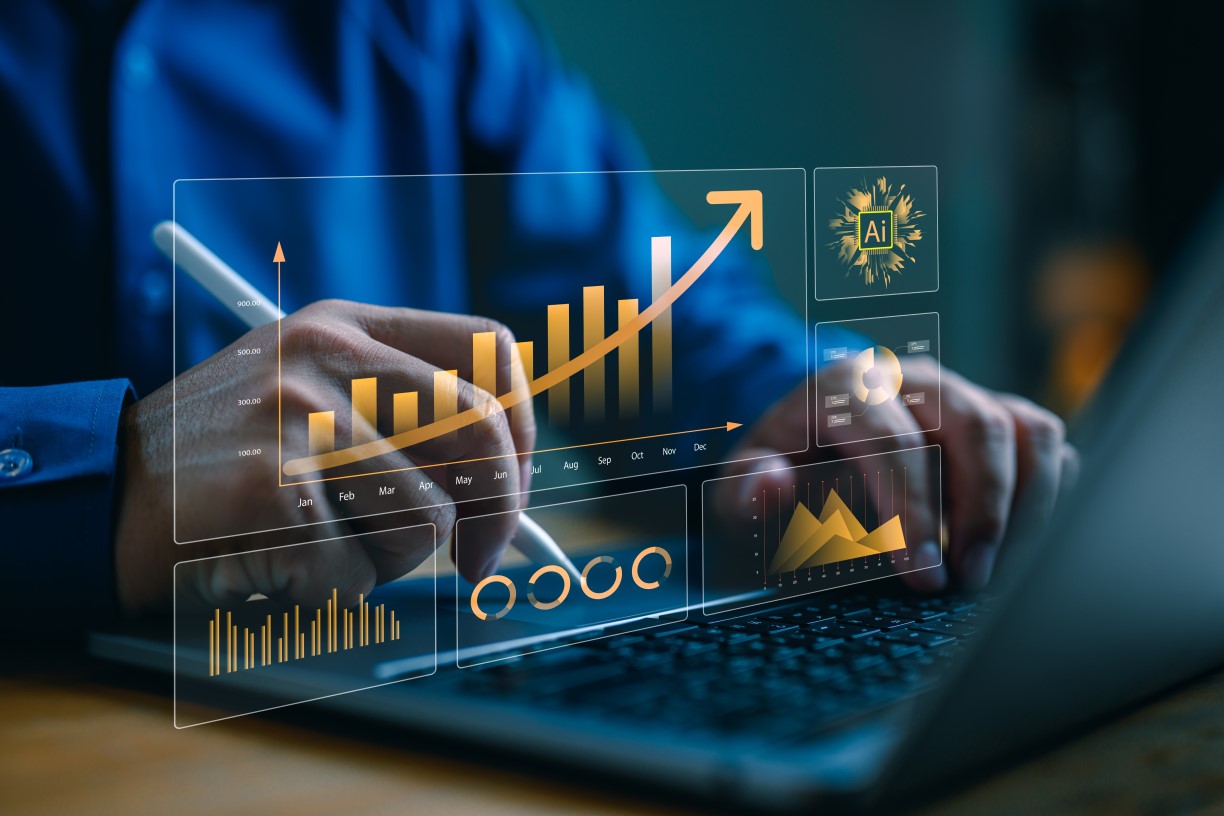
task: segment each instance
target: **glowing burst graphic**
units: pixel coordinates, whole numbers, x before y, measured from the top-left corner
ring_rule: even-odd
[[[847,275],[853,273],[861,275],[866,286],[873,286],[879,283],[888,288],[894,275],[900,275],[907,262],[914,263],[913,248],[922,238],[922,231],[915,223],[926,214],[915,207],[913,197],[905,193],[905,184],[894,190],[885,177],[879,177],[873,185],[868,186],[864,180],[862,190],[852,188],[841,202],[843,212],[829,221],[829,226],[837,237],[828,247],[838,250],[839,259],[847,265]],[[858,223],[860,211],[891,210],[895,217],[895,232],[891,249],[864,249],[859,246]]]

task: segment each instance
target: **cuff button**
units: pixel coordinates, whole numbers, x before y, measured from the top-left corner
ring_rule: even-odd
[[[27,451],[17,448],[0,450],[0,479],[14,479],[23,475],[32,469],[33,459]]]

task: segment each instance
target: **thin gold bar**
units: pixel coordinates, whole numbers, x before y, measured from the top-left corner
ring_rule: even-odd
[[[640,402],[640,334],[635,334],[618,348],[618,391],[619,415],[622,420],[632,420],[638,418]],[[618,328],[623,327],[634,320],[639,312],[638,299],[618,300]]]
[[[605,338],[605,290],[603,286],[583,287],[583,340],[584,350],[588,350]],[[601,358],[587,366],[583,371],[584,401],[584,416],[587,422],[602,422],[605,417],[605,361]]]
[[[331,604],[331,609],[332,651],[338,651],[338,634],[336,630],[338,619],[338,592],[336,588],[333,589]]]
[[[530,341],[513,343],[511,351],[511,392],[515,394],[528,391],[533,378],[534,364],[534,343]],[[511,409],[511,419],[515,422],[519,421],[518,411],[530,413],[532,409],[531,401],[528,399],[523,403]]]
[[[298,633],[298,642],[297,646],[299,656],[305,653],[305,633]]]
[[[478,389],[485,392],[495,399],[498,395],[497,382],[497,348],[495,332],[481,332],[472,334],[473,385]]]
[[[215,628],[212,620],[209,620],[208,625],[209,647],[209,677],[214,676],[214,658],[215,636]]]
[[[294,615],[294,631],[295,655],[295,659],[300,659],[302,656],[302,650],[299,645],[300,637],[300,606],[295,604]]]
[[[547,314],[548,370],[554,370],[570,360],[569,304],[557,304],[547,306]],[[570,387],[569,380],[564,380],[548,390],[548,421],[553,424],[562,425],[568,424],[570,411]]]
[[[672,314],[669,306],[652,323],[652,367],[653,405],[656,413],[670,413],[672,406]],[[670,236],[652,237],[652,300],[657,301],[672,286],[672,256]]]
[[[366,616],[365,614],[366,606],[363,593],[359,593],[357,612],[359,617],[357,637],[359,646],[365,646],[365,637],[362,632],[365,628]]]
[[[397,624],[396,619],[396,615],[395,611],[392,611],[390,617],[390,624],[391,640],[397,640],[397,633],[396,628]]]
[[[308,414],[308,451],[311,456],[332,452],[335,447],[335,411],[326,411],[324,412],[313,412]]]
[[[457,410],[458,390],[458,370],[446,370],[434,372],[434,392],[433,396],[434,412],[433,421],[437,421],[448,418],[456,414]]]
[[[357,445],[377,439],[377,377],[352,379],[352,444]]]
[[[227,610],[226,617],[227,645],[226,652],[226,671],[231,672],[233,663],[232,658],[233,643],[232,622],[232,612]]]
[[[215,623],[215,629],[217,637],[214,664],[216,670],[216,674],[220,675],[221,671],[220,665],[221,665],[220,655],[221,641],[220,634],[221,628],[220,613],[220,609],[215,609],[214,619]]]
[[[352,648],[353,638],[354,615],[350,614],[348,618],[347,633],[349,648]]]
[[[418,392],[402,392],[393,394],[393,434],[397,435],[417,428],[419,424],[419,399]]]
[[[317,653],[322,650],[322,640],[321,642],[323,628],[322,623],[322,615],[321,610],[317,609],[316,612],[316,618],[317,624],[316,637]]]

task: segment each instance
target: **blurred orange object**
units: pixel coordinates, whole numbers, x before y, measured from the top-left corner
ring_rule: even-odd
[[[1048,334],[1050,354],[1046,386],[1046,403],[1064,415],[1073,414],[1092,394],[1117,353],[1128,330],[1141,309],[1150,287],[1150,269],[1139,251],[1128,242],[1065,245],[1053,252],[1041,267],[1037,279],[1036,303],[1038,315]]]

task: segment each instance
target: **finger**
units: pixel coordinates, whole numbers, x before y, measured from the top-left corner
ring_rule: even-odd
[[[960,580],[972,589],[980,589],[989,578],[1008,523],[1016,484],[1016,429],[1012,416],[997,398],[952,372],[944,370],[942,374],[940,409],[930,404],[910,406],[919,422],[929,427],[940,425],[939,429],[927,432],[928,437],[941,444],[946,461],[947,505],[949,509],[949,558]],[[941,421],[926,414],[938,410]]]
[[[442,370],[456,370],[460,379],[471,383],[495,397],[509,395],[522,378],[522,363],[518,356],[513,333],[504,325],[491,319],[401,308],[388,308],[349,303],[347,308],[352,320],[369,336],[378,342],[425,361]],[[509,413],[510,429],[517,451],[531,451],[535,445],[536,427],[531,398],[520,388],[516,393],[521,399]],[[487,362],[490,338],[493,346],[492,365],[477,373],[477,359]]]
[[[1066,433],[1064,423],[1054,414],[1019,396],[1001,393],[998,398],[1011,415],[1015,426],[1017,463],[1015,497],[1013,503],[1013,514],[1022,511],[1030,517],[1025,519],[1039,525],[1045,525],[1053,513],[1061,488]]]
[[[838,457],[853,457],[879,454],[881,438],[900,450],[893,455],[903,473],[906,540],[909,559],[904,579],[909,586],[922,591],[936,591],[947,585],[947,570],[943,563],[940,531],[937,475],[931,471],[927,455],[913,450],[929,443],[918,422],[906,407],[894,400],[873,407],[853,419],[856,425],[827,428],[823,437],[835,443]],[[839,367],[829,367],[827,378],[818,383],[818,389],[845,389],[845,384],[836,378],[848,375]]]
[[[238,554],[216,559],[211,569],[201,573],[205,583],[199,588],[201,597],[208,605],[231,606],[244,602],[253,594],[262,594],[280,603],[318,604],[330,597],[334,589],[345,606],[355,605],[359,595],[373,590],[376,577],[374,568],[359,542],[350,537],[327,541]]]
[[[401,449],[339,471],[322,471],[291,480],[293,486],[277,492],[291,503],[282,510],[288,518],[318,517],[328,519],[343,518],[355,533],[369,533],[416,524],[433,524],[440,541],[449,535],[455,516],[453,501],[433,472]],[[297,372],[283,378],[280,396],[286,416],[301,416],[325,406],[344,405],[350,394],[337,382],[344,377],[329,371]],[[400,540],[373,536],[369,540],[379,542],[368,549],[380,583],[401,577],[420,563],[429,554],[414,546],[398,548],[384,542]],[[376,428],[349,411],[334,411],[334,438],[343,442],[375,438]],[[412,373],[418,369],[432,373],[433,369],[422,362],[383,347],[381,354],[398,356],[401,372],[392,372],[384,367],[373,369],[391,385],[416,383],[424,375]],[[306,430],[301,423],[286,423],[283,432],[287,451],[307,450]],[[365,473],[370,476],[360,479],[331,478]],[[357,343],[374,344],[367,337]]]
[[[418,413],[431,421],[418,426],[422,430],[450,415],[467,417],[458,429],[431,436],[407,449],[381,454],[373,466],[365,465],[365,473],[373,467],[383,474],[410,467],[427,469],[411,477],[417,481],[407,487],[409,494],[441,488],[456,502],[495,496],[484,512],[518,511],[521,501],[522,479],[512,415],[523,415],[517,410],[507,414],[492,394],[419,358],[344,326],[327,328],[331,338],[313,341],[332,348],[332,353],[320,355],[325,367],[318,378],[333,383],[344,382],[355,371],[378,380],[380,391],[413,391],[434,394],[432,405],[418,405]],[[517,525],[516,514],[492,516],[476,525],[483,534],[468,536],[474,543],[457,554],[460,573],[478,580],[494,568]],[[338,436],[377,438],[377,429],[360,416],[351,418],[338,411],[335,418]],[[449,519],[443,512],[430,520],[437,526],[439,541],[449,536],[452,520],[465,514],[460,508]],[[534,444],[534,422],[517,420],[529,432],[519,435],[524,444]],[[386,427],[393,419],[384,405],[375,426]],[[345,490],[346,501],[361,501],[362,494],[356,488]],[[395,561],[383,569],[393,572],[411,563],[407,561]],[[449,390],[445,399],[437,393],[442,388]],[[453,364],[443,356],[443,365]]]

